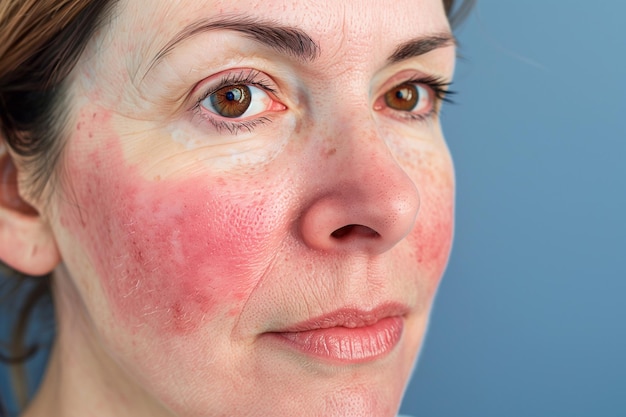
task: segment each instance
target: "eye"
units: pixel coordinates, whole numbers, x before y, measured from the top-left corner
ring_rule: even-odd
[[[374,105],[374,110],[384,112],[397,119],[407,120],[425,120],[435,116],[439,109],[441,102],[453,103],[449,98],[454,92],[449,90],[451,82],[442,77],[430,75],[419,75],[394,86],[378,97]]]
[[[400,85],[393,88],[384,94],[384,102],[389,108],[400,111],[421,114],[430,113],[434,104],[433,95],[430,89],[420,84],[412,82],[408,82]]]
[[[234,119],[237,118],[245,118],[257,115],[269,109],[271,105],[272,100],[266,92],[261,89],[251,85],[241,84],[223,86],[212,93],[211,93],[199,103],[200,105],[210,112],[226,118]]]
[[[203,121],[208,122],[217,133],[225,131],[235,135],[242,131],[250,133],[257,127],[273,121],[281,112],[287,110],[287,106],[280,101],[277,85],[268,74],[251,68],[238,68],[227,70],[209,77],[196,87],[196,91],[205,91],[195,101],[194,105],[190,110]]]

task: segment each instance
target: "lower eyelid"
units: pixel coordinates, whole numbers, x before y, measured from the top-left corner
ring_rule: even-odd
[[[226,129],[230,134],[235,135],[242,131],[250,133],[257,127],[271,122],[272,120],[266,117],[261,117],[257,119],[248,120],[241,122],[234,123],[226,121],[220,120],[209,120],[216,130],[220,133]]]
[[[201,106],[199,101],[192,109],[192,113],[198,120],[201,124],[205,125],[204,129],[206,129],[206,123],[209,123],[210,127],[219,134],[226,133],[233,135],[241,133],[252,133],[255,128],[268,124],[274,121],[272,116],[279,112],[285,111],[289,108],[280,102],[272,98],[269,107],[263,112],[257,115],[242,119],[230,119],[219,115],[206,109]]]
[[[400,122],[417,122],[415,123],[435,121],[439,113],[439,104],[437,99],[430,107],[428,111],[420,113],[414,113],[406,111],[395,110],[387,107],[383,104],[374,106],[374,110],[385,115],[385,116]]]

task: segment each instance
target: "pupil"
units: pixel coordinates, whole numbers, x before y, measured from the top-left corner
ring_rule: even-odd
[[[225,93],[225,97],[224,98],[228,101],[234,101],[238,102],[242,101],[242,99],[244,95],[241,89],[242,88],[232,88]]]

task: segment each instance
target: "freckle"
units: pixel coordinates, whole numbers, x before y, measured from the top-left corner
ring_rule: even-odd
[[[325,156],[328,157],[329,157],[335,154],[336,152],[336,148],[332,147],[334,148],[327,149],[325,152]]]

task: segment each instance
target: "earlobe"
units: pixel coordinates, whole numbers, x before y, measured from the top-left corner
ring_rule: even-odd
[[[53,235],[48,223],[44,221],[36,210],[21,197],[17,179],[17,169],[4,144],[0,144],[0,259],[9,266],[25,274],[36,276],[47,274],[53,270],[60,261],[60,255]]]

